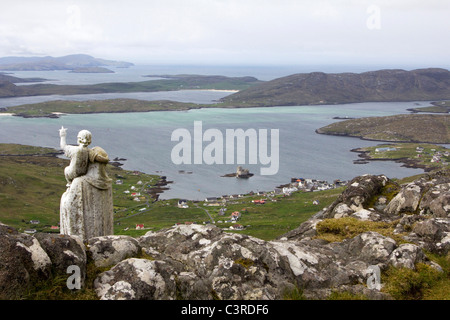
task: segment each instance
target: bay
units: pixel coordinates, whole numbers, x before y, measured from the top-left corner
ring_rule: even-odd
[[[424,172],[420,169],[403,168],[399,163],[381,161],[358,164],[352,163],[359,157],[351,149],[375,145],[381,143],[353,138],[322,135],[315,133],[316,129],[336,121],[333,117],[353,117],[380,116],[404,113],[409,113],[406,109],[416,106],[416,102],[397,102],[393,103],[363,103],[339,105],[229,109],[223,108],[208,108],[183,111],[107,114],[65,115],[58,119],[40,118],[32,118],[28,119],[9,116],[0,116],[0,143],[17,143],[59,148],[59,140],[58,129],[62,126],[68,128],[68,143],[75,144],[78,131],[82,129],[89,129],[93,135],[92,147],[97,145],[103,147],[112,159],[116,157],[126,158],[123,168],[153,174],[165,175],[172,183],[170,189],[161,195],[161,199],[174,198],[182,198],[197,200],[221,195],[273,190],[278,185],[288,183],[292,177],[300,177],[331,181],[337,179],[348,180],[361,174],[384,174],[391,178],[400,178]],[[243,165],[256,175],[248,179],[225,178],[221,176],[227,173],[235,172],[237,164],[209,165],[175,165],[171,159],[171,151],[177,142],[171,141],[171,133],[178,128],[184,128],[193,133],[194,121],[202,121],[204,131],[212,127],[225,133],[226,129],[279,129],[279,151],[280,166],[277,174],[264,176],[259,174],[260,164],[252,165]]]
[[[130,82],[145,81],[153,79],[161,79],[157,77],[146,77],[149,75],[168,75],[187,74],[210,75],[220,75],[234,77],[253,76],[260,80],[266,81],[285,76],[297,73],[320,72],[334,73],[343,72],[362,72],[386,68],[386,66],[373,66],[335,65],[296,65],[292,66],[288,65],[280,66],[273,65],[259,66],[225,65],[221,66],[207,65],[135,65],[128,68],[106,67],[115,73],[72,73],[67,70],[43,71],[12,71],[7,73],[20,78],[40,78],[47,79],[46,84],[75,85],[81,85],[116,82]],[[34,83],[21,83],[16,85],[29,85]]]
[[[62,125],[68,128],[68,143],[75,144],[78,130],[89,129],[93,135],[93,146],[102,146],[112,158],[126,158],[123,168],[164,175],[173,182],[160,198],[182,198],[201,200],[207,197],[272,190],[278,185],[288,183],[292,177],[300,177],[331,181],[338,179],[347,180],[362,174],[385,174],[391,178],[400,178],[424,172],[420,169],[403,168],[399,163],[379,161],[366,164],[353,164],[359,155],[349,151],[355,148],[376,145],[380,143],[352,138],[321,135],[315,133],[316,129],[336,121],[333,117],[355,117],[380,116],[409,113],[406,109],[420,105],[427,106],[427,102],[399,102],[395,103],[364,103],[322,106],[305,106],[235,109],[200,109],[183,111],[107,114],[65,115],[58,119],[40,118],[27,119],[9,116],[0,116],[0,143],[16,143],[59,148],[59,137],[58,130]],[[259,174],[260,165],[243,165],[256,175],[248,179],[225,178],[221,176],[227,173],[235,172],[237,164],[223,165],[175,165],[171,159],[171,151],[177,142],[171,141],[171,133],[178,128],[185,128],[192,133],[194,121],[202,121],[204,131],[210,128],[218,129],[224,134],[226,129],[279,129],[280,166],[277,175],[263,176]],[[110,68],[116,73],[100,74],[78,74],[65,71],[24,71],[12,72],[14,76],[26,78],[37,77],[52,79],[46,83],[65,84],[90,84],[110,82],[126,82],[152,80],[145,75],[200,74],[204,75],[253,76],[261,80],[268,80],[296,73],[317,71],[328,72],[361,72],[370,70],[363,66],[163,66],[147,66],[138,65],[128,68]],[[0,99],[0,107],[4,107],[53,100],[85,100],[123,98],[147,100],[169,100],[207,104],[231,93],[224,91],[190,90],[164,92],[95,94],[88,95],[19,97]]]
[[[175,91],[149,92],[116,93],[85,94],[69,95],[56,95],[34,96],[30,96],[6,98],[0,98],[0,108],[5,108],[19,105],[39,103],[49,101],[67,100],[72,101],[77,101],[100,100],[121,98],[122,99],[136,99],[149,101],[162,100],[170,100],[180,102],[189,102],[201,104],[206,104],[213,103],[217,100],[230,94],[230,91],[222,90],[179,90]]]

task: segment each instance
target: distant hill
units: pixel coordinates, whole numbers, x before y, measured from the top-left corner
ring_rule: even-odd
[[[228,105],[239,106],[280,106],[303,105],[338,104],[348,103],[371,102],[410,101],[450,99],[450,73],[447,69],[433,68],[408,71],[396,69],[382,70],[360,73],[340,73],[330,74],[318,72],[294,74],[262,83],[223,98],[222,101]]]
[[[129,62],[108,60],[96,58],[89,55],[81,54],[75,54],[59,57],[53,57],[49,56],[43,57],[8,57],[0,58],[0,70],[7,71],[39,71],[62,70],[74,70],[78,68],[87,68],[107,66],[124,67],[131,67],[133,64]]]
[[[36,77],[34,78],[20,78],[12,76],[6,74],[0,73],[0,81],[4,81],[12,83],[22,83],[39,82],[43,82],[47,80],[45,79]]]

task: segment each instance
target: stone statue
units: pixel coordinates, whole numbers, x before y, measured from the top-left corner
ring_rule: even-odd
[[[92,136],[90,132],[86,130],[79,131],[77,139],[78,141],[78,146],[67,145],[66,141],[67,129],[63,127],[59,130],[60,134],[60,145],[65,154],[70,160],[69,166],[65,168],[64,172],[67,182],[67,191],[61,196],[60,211],[60,230],[61,234],[75,235],[79,236],[84,240],[94,237],[109,235],[113,234],[113,213],[112,190],[112,181],[108,176],[106,170],[106,166],[109,161],[107,153],[101,147],[88,148],[91,142]]]
[[[70,165],[66,167],[64,171],[67,182],[67,186],[69,187],[73,179],[80,176],[86,174],[88,168],[89,152],[88,145],[90,145],[92,137],[91,133],[89,131],[85,130],[80,131],[77,137],[78,146],[71,146],[66,144],[67,129],[63,127],[59,130],[60,134],[60,146],[63,151],[65,155],[71,159]]]

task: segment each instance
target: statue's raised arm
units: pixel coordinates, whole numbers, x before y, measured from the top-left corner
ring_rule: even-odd
[[[92,137],[91,133],[87,130],[82,130],[78,133],[77,138],[78,146],[68,145],[66,142],[67,128],[62,127],[59,131],[60,137],[60,146],[66,156],[70,158],[70,162],[69,166],[65,168],[65,174],[67,182],[67,186],[70,186],[72,180],[83,175],[87,173],[89,162],[89,151],[88,147],[91,142]]]
[[[64,150],[67,144],[66,143],[67,128],[65,128],[62,126],[60,130],[59,128],[60,142],[60,148]]]

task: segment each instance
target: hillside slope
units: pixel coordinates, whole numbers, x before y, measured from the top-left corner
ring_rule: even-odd
[[[362,102],[381,102],[450,99],[450,71],[443,69],[433,68],[408,71],[396,69],[375,71],[360,73],[347,73],[329,74],[321,72],[305,73],[296,74],[269,81],[228,96],[221,100],[226,104],[237,106],[280,106],[353,103]]]

